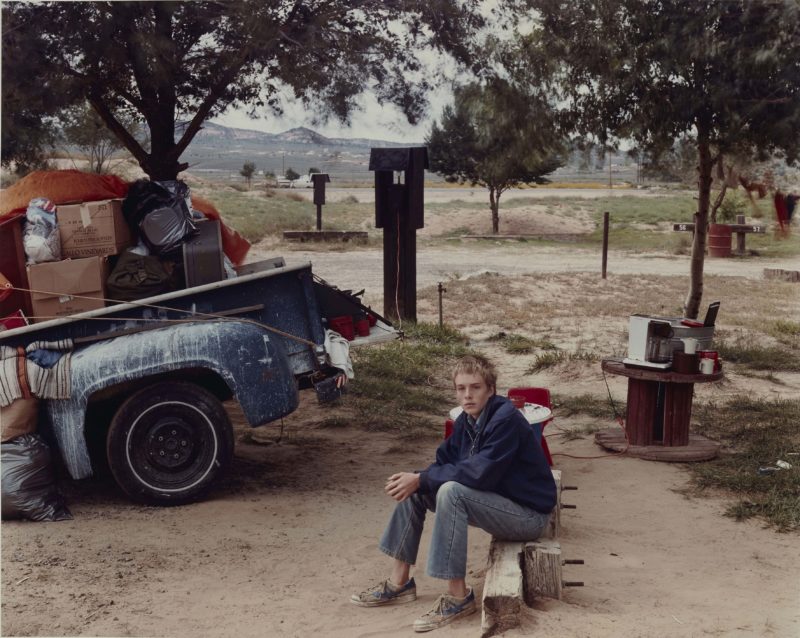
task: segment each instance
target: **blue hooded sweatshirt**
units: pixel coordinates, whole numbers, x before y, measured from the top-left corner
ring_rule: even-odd
[[[538,425],[531,426],[522,414],[508,399],[495,395],[490,398],[484,408],[483,426],[478,434],[477,444],[473,446],[473,442],[468,432],[467,416],[464,412],[456,419],[452,435],[439,446],[436,453],[436,461],[420,474],[419,493],[436,493],[443,483],[453,481],[475,489],[494,492],[542,513],[550,513],[556,503],[556,485],[541,446],[541,432]]]

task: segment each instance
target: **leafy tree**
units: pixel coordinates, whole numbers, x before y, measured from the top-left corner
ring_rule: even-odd
[[[2,17],[3,26],[2,47],[2,121],[0,125],[2,166],[14,166],[18,175],[46,165],[46,152],[51,150],[56,141],[56,130],[55,117],[61,108],[60,100],[53,99],[53,92],[61,93],[62,87],[49,82],[37,81],[35,69],[44,62],[35,41],[25,37],[26,26],[17,15],[4,10]],[[22,81],[13,81],[18,76]]]
[[[285,174],[285,178],[290,181],[294,181],[300,177],[300,174],[290,167],[286,170]]]
[[[240,169],[240,174],[244,177],[247,184],[248,190],[250,189],[253,175],[255,174],[256,167],[255,163],[251,162],[245,162],[241,170]]]
[[[3,82],[33,96],[35,86],[61,89],[49,95],[50,104],[66,105],[85,99],[153,179],[173,179],[188,166],[179,159],[205,121],[232,106],[247,106],[252,114],[281,111],[280,94],[291,94],[299,104],[315,111],[322,120],[332,116],[347,121],[358,94],[370,88],[381,103],[396,103],[413,124],[423,116],[428,89],[445,73],[446,68],[427,68],[421,55],[430,50],[446,52],[455,63],[476,69],[480,45],[477,39],[489,20],[478,0],[314,0],[231,0],[179,2],[77,2],[3,3]],[[523,0],[502,0],[493,10],[503,28],[515,24]],[[150,144],[142,145],[125,125],[123,113],[130,113],[147,126]],[[41,95],[28,105],[33,112],[45,113],[49,96]],[[6,38],[5,29],[11,23],[16,30],[14,38]],[[28,52],[34,53],[18,67],[4,59],[21,61]]]
[[[522,184],[545,183],[544,176],[565,163],[559,155],[565,149],[552,123],[550,108],[546,103],[500,79],[495,78],[484,85],[473,83],[457,89],[454,95],[454,105],[445,107],[442,113],[440,123],[434,123],[426,140],[431,170],[444,176],[447,181],[480,185],[488,188],[493,233],[499,232],[499,204],[502,192]]]
[[[677,182],[687,185],[696,183],[697,175],[697,144],[695,139],[684,134],[667,149],[658,149],[653,153],[642,153],[643,161],[643,172],[646,177],[669,182]]]
[[[118,138],[107,128],[100,117],[88,105],[84,104],[68,112],[63,128],[63,136],[66,144],[76,147],[89,159],[89,172],[101,173],[107,172],[109,163],[114,153],[121,149],[122,145]],[[135,121],[125,121],[132,134],[136,135],[139,127]]]
[[[698,206],[690,269],[690,287],[683,307],[686,317],[697,317],[703,290],[703,270],[714,167],[723,158],[736,153],[758,157],[774,153],[791,163],[796,161],[800,152],[800,4],[788,1],[739,0],[735,1],[703,0],[531,0],[530,6],[537,11],[537,25],[529,35],[520,39],[520,49],[508,58],[516,61],[511,68],[514,77],[526,76],[531,83],[548,86],[563,107],[564,125],[605,143],[623,138],[633,139],[636,145],[656,158],[683,136],[693,140],[697,167]]]
[[[318,168],[314,167],[310,167],[308,170],[308,174],[311,175],[317,173],[322,173],[322,171]]]

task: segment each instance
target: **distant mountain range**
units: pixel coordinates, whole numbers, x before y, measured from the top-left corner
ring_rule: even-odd
[[[365,138],[329,138],[311,129],[304,127],[298,127],[276,134],[248,129],[234,128],[212,123],[207,121],[192,142],[207,145],[213,145],[216,140],[223,140],[230,142],[255,143],[269,145],[283,143],[335,147],[359,147],[363,148],[382,147],[402,147],[410,144]],[[422,141],[411,146],[423,145]]]
[[[247,129],[229,127],[207,121],[180,159],[189,163],[189,172],[215,179],[239,180],[241,170],[246,162],[255,163],[257,176],[270,172],[276,175],[284,175],[289,168],[304,176],[312,169],[330,174],[333,181],[350,182],[371,182],[375,177],[369,170],[370,149],[374,148],[423,146],[424,142],[395,142],[365,138],[331,138],[305,127],[297,127],[277,134]],[[553,178],[607,176],[607,159],[595,156],[585,157],[575,150],[566,165],[554,172]],[[621,171],[632,172],[635,180],[635,164],[631,167],[629,158],[623,153],[616,153],[611,156],[619,180]],[[439,182],[443,177],[426,171],[426,179]]]
[[[370,148],[389,147],[420,146],[425,143],[403,143],[363,138],[330,138],[305,127],[298,127],[276,134],[253,130],[229,127],[207,121],[197,134],[181,159],[190,163],[190,172],[237,175],[245,162],[255,162],[258,172],[272,172],[277,175],[284,174],[289,167],[303,175],[312,167],[344,179],[371,179],[372,175],[368,170]]]

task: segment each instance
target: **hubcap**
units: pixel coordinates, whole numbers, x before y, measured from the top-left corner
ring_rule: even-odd
[[[146,454],[151,464],[162,469],[170,471],[178,470],[186,466],[194,457],[195,443],[192,437],[192,429],[186,422],[177,417],[170,416],[161,418],[151,425],[146,442]]]

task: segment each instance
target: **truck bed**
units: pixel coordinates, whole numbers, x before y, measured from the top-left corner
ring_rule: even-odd
[[[281,266],[213,283],[172,292],[14,329],[0,332],[0,344],[10,346],[25,346],[34,341],[49,341],[69,338],[80,344],[161,327],[179,322],[229,318],[248,319],[268,328],[282,344],[288,356],[292,371],[296,376],[314,370],[316,357],[321,354],[325,335],[321,319],[327,312],[319,303],[315,286],[326,285],[314,280],[310,262],[295,266]],[[372,329],[370,336],[358,338],[354,343],[372,343],[393,338],[397,333],[389,324],[380,321]],[[336,297],[345,302],[349,299],[354,311],[363,308],[357,299],[339,291],[335,291]]]

